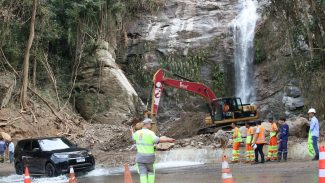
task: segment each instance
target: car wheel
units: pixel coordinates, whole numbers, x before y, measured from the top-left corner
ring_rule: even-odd
[[[24,173],[24,168],[22,163],[21,162],[17,162],[15,165],[15,168],[16,174],[21,175]]]
[[[45,169],[45,175],[49,177],[53,177],[56,176],[56,170],[52,163],[47,163]]]

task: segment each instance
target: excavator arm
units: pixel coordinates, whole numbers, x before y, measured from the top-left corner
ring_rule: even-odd
[[[210,88],[205,85],[201,83],[191,81],[181,76],[174,74],[173,75],[181,78],[183,80],[177,80],[166,77],[164,70],[160,69],[154,74],[153,80],[152,100],[151,109],[151,116],[154,120],[157,115],[160,101],[165,86],[169,86],[191,92],[199,95],[203,97],[207,104],[210,116],[210,117],[205,118],[205,123],[211,125],[215,125],[206,128],[200,129],[198,133],[207,133],[214,132],[220,127],[224,127],[228,126],[232,123],[250,121],[258,119],[258,114],[256,106],[244,104],[242,104],[241,99],[236,97],[220,98],[217,99],[215,94]]]
[[[177,80],[165,77],[164,70],[160,69],[155,73],[153,80],[153,84],[151,114],[155,116],[157,115],[159,104],[162,94],[164,87],[164,86],[168,86],[185,90],[199,95],[203,97],[207,102],[209,108],[209,112],[212,118],[213,116],[213,110],[211,106],[212,102],[216,100],[216,96],[212,90],[204,84],[196,82],[188,81]]]

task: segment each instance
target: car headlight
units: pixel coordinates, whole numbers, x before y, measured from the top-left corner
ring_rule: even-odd
[[[93,154],[89,151],[88,150],[88,155],[92,155]]]
[[[69,155],[65,154],[53,154],[54,157],[60,159],[68,159],[69,157]]]

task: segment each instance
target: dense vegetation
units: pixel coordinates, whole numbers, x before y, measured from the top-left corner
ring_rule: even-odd
[[[50,80],[57,85],[60,98],[67,97],[71,90],[81,59],[86,55],[91,53],[94,47],[94,43],[100,39],[108,41],[116,48],[123,47],[127,39],[126,32],[126,27],[129,21],[141,13],[151,11],[156,11],[159,7],[160,1],[150,0],[82,0],[77,1],[71,0],[35,0],[38,4],[36,13],[35,28],[35,38],[32,45],[30,57],[29,78],[30,83],[38,88],[47,87]],[[11,65],[20,75],[23,68],[23,60],[29,33],[29,29],[32,12],[33,0],[0,0],[0,67],[1,71],[7,70],[12,72]]]
[[[297,84],[302,88],[305,100],[306,107],[314,107],[318,109],[321,114],[325,112],[324,96],[325,88],[325,27],[325,1],[321,0],[293,0],[284,2],[275,0],[271,0],[265,11],[266,19],[264,19],[257,32],[255,43],[255,64],[261,64],[266,63],[271,64],[275,73],[275,77],[286,79]]]

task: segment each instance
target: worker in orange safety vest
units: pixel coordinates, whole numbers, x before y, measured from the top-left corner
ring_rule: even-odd
[[[252,164],[256,164],[259,163],[258,160],[258,154],[260,154],[261,158],[261,163],[263,163],[265,162],[263,150],[263,147],[266,142],[265,137],[265,130],[263,126],[262,128],[261,121],[257,121],[257,126],[254,138],[252,145],[253,148],[254,146],[255,152],[255,162]]]

